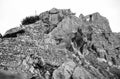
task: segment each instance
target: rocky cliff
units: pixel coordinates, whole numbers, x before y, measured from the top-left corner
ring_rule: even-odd
[[[75,16],[75,13],[72,13],[70,9],[58,9],[54,8],[50,10],[42,13],[38,16],[36,21],[31,21],[27,20],[27,24],[23,24],[18,27],[13,28],[7,31],[4,35],[0,35],[0,79],[120,79],[120,34],[112,32],[107,19],[99,14],[100,13],[95,13],[85,16],[82,14],[78,17]]]

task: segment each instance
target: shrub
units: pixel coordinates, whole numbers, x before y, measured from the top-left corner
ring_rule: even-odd
[[[22,25],[26,25],[34,23],[39,20],[39,16],[35,15],[37,16],[32,16],[26,17],[26,18],[22,20]]]

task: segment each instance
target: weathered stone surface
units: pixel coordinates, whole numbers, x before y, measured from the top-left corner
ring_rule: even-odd
[[[70,79],[73,72],[76,66],[76,65],[73,61],[69,61],[63,64],[62,65],[62,66],[57,69],[53,72],[53,78],[56,79]]]
[[[1,79],[4,77],[8,78],[9,77],[14,75],[15,78],[20,79],[120,79],[119,72],[120,74],[120,34],[112,32],[107,19],[98,13],[95,13],[85,16],[82,14],[78,17],[75,16],[75,13],[73,13],[68,9],[58,9],[54,8],[50,10],[45,12],[44,12],[39,15],[39,20],[36,22],[31,24],[25,25],[20,25],[20,27],[16,27],[9,30],[2,36],[1,34],[0,37],[0,71],[2,75],[0,75]],[[9,73],[11,72],[12,74]]]
[[[91,74],[82,67],[76,67],[73,73],[73,79],[96,79],[92,77]]]

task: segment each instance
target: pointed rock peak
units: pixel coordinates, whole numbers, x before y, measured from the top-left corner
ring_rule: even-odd
[[[51,14],[56,14],[60,11],[58,9],[54,8],[53,8],[48,12]]]

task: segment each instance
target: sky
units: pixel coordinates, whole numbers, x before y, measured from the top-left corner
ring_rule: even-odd
[[[8,30],[11,28],[18,27],[23,19],[24,18],[27,16],[31,16],[36,14],[40,14],[42,12],[49,10],[53,8],[64,9],[71,9],[72,12],[76,13],[77,17],[78,16],[82,13],[84,15],[93,14],[91,13],[99,12],[101,15],[106,17],[109,21],[110,26],[113,32],[120,32],[120,19],[119,21],[120,15],[120,0],[0,0],[0,33],[3,34]]]

